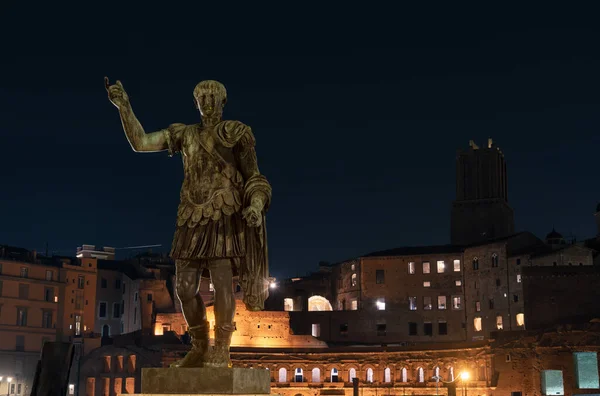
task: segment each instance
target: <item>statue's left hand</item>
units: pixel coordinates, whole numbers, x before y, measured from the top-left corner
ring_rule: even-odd
[[[243,210],[242,213],[243,218],[245,219],[249,227],[259,227],[262,223],[262,211],[254,206],[250,205]]]

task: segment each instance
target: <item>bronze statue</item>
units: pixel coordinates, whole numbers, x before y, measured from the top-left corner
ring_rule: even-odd
[[[168,150],[170,156],[180,152],[183,159],[184,179],[180,195],[176,229],[170,254],[176,263],[177,292],[192,340],[192,348],[183,359],[173,364],[174,367],[231,367],[229,351],[234,324],[235,305],[232,277],[238,274],[244,295],[244,302],[249,310],[261,310],[268,295],[268,271],[265,217],[271,198],[271,188],[265,177],[259,172],[255,150],[255,139],[250,127],[238,121],[222,121],[222,114],[227,98],[225,86],[215,81],[202,81],[195,88],[193,94],[203,122],[195,125],[173,124],[166,129],[147,134],[132,111],[128,96],[119,80],[111,87],[105,77],[109,99],[119,110],[124,131],[134,152],[155,152]],[[215,322],[215,345],[209,352],[209,328],[203,301],[198,293],[203,270],[209,270],[214,288]]]

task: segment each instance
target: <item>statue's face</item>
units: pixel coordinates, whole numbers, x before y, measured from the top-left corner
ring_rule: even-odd
[[[206,91],[201,91],[197,97],[197,102],[198,108],[202,116],[206,117],[210,117],[216,113],[221,113],[224,105],[224,100],[219,93],[211,90],[204,90]]]

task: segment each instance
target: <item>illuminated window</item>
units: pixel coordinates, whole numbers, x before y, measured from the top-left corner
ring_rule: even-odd
[[[502,330],[503,328],[503,317],[501,315],[497,315],[496,318],[496,326],[498,330]]]
[[[313,368],[311,373],[312,375],[311,383],[319,383],[320,381],[320,369],[318,368]]]
[[[476,301],[475,306],[475,308],[476,312],[480,312],[481,310],[481,305],[480,301]]]
[[[293,299],[289,298],[285,298],[284,301],[284,311],[292,311],[294,310],[294,306]]]
[[[405,383],[408,382],[407,374],[407,370],[406,368],[402,368],[401,373],[401,381]]]
[[[454,260],[453,261],[453,268],[454,272],[460,272],[461,269],[460,260],[456,259]]]
[[[423,273],[425,274],[429,274],[430,272],[430,263],[428,262],[424,262],[422,263]]]
[[[517,274],[517,283],[521,283],[521,274]]]
[[[525,325],[524,320],[524,314],[522,313],[518,313],[516,316],[517,327],[518,326],[523,326]]]
[[[448,379],[449,381],[453,381],[455,380],[454,371],[453,367],[449,367],[448,369],[448,373],[449,377]]]
[[[376,303],[377,309],[378,310],[385,310],[386,307],[385,298],[378,298]]]
[[[447,309],[446,308],[446,296],[438,296],[438,309],[443,310]]]
[[[355,264],[352,264],[351,266],[351,270],[354,271],[355,271],[356,267]]]
[[[287,381],[287,372],[286,368],[280,368],[278,374],[278,382],[281,383],[286,383]]]
[[[409,262],[408,265],[408,273],[411,274],[415,274],[415,262]]]
[[[351,310],[358,310],[358,303],[357,299],[352,299],[351,302]]]
[[[391,381],[391,370],[390,368],[386,368],[384,371],[384,382],[386,383],[390,383]]]
[[[453,309],[457,310],[462,309],[462,305],[461,296],[453,296],[452,299],[452,309]]]
[[[211,281],[211,283],[209,283],[209,291],[212,292],[214,291],[214,285]]]
[[[542,370],[541,373],[541,379],[542,395],[564,395],[563,374],[561,370]]]
[[[319,337],[320,335],[320,324],[316,323],[315,322],[312,326],[311,335],[314,337]]]
[[[373,382],[373,370],[372,368],[368,368],[366,374],[366,382],[371,383]]]
[[[434,369],[434,375],[435,377],[439,377],[440,375],[440,371],[439,367],[436,366]]]
[[[417,310],[417,297],[409,297],[409,310]]]
[[[596,389],[600,388],[597,352],[574,352],[575,371],[575,375],[577,383],[577,388],[582,389]]]
[[[437,273],[444,273],[445,269],[445,262],[443,261],[437,261]]]
[[[351,279],[351,284],[353,287],[357,285],[357,274],[352,274]]]
[[[426,310],[432,310],[432,297],[428,296],[424,296],[423,299],[423,309]]]
[[[70,395],[74,395],[75,393],[75,388],[74,384],[69,384],[68,390],[68,394]]]
[[[349,373],[349,382],[352,382],[355,377],[356,379],[356,369],[354,368],[350,368]]]
[[[430,281],[424,281],[423,283],[423,287],[430,287],[431,285]]]
[[[419,367],[417,370],[417,379],[419,383],[423,383],[425,381],[424,378],[424,372],[423,368]]]
[[[480,317],[475,317],[474,320],[474,330],[477,331],[477,332],[482,331],[482,318]]]
[[[455,286],[459,287],[462,286],[462,281],[460,280],[456,280],[455,282]]]

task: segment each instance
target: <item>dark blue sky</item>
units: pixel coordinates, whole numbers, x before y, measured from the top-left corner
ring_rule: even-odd
[[[217,79],[227,86],[229,98],[224,117],[249,123],[256,135],[260,169],[273,184],[273,206],[267,217],[272,271],[276,276],[302,274],[314,268],[319,260],[336,261],[371,251],[407,245],[441,244],[449,242],[449,215],[454,193],[455,152],[473,139],[482,144],[491,136],[503,150],[508,161],[509,199],[515,210],[517,230],[529,230],[542,237],[552,228],[582,238],[596,234],[592,215],[600,196],[598,152],[600,148],[600,31],[592,10],[544,9],[383,9],[370,4],[368,9],[281,6],[262,9],[254,5],[236,10],[232,2],[225,10],[208,9],[200,2],[181,8],[160,2],[162,8],[75,4],[71,6],[3,3],[0,12],[2,47],[0,94],[0,181],[0,242],[43,251],[47,241],[51,251],[71,255],[83,243],[119,247],[152,244],[170,246],[182,177],[181,159],[164,154],[133,154],[122,131],[117,110],[107,100],[102,79],[121,80],[147,133],[176,122],[193,123],[200,119],[191,99],[195,84],[204,79]]]

